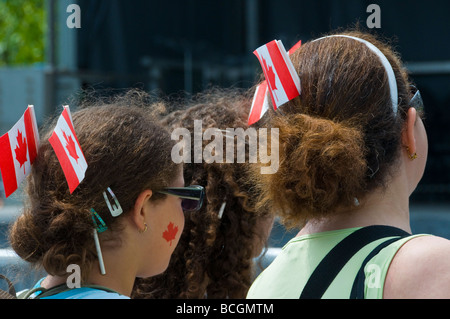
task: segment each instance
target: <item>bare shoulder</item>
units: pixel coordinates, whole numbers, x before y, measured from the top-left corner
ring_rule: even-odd
[[[430,236],[421,236],[410,240],[401,247],[395,256],[389,268],[386,278],[384,289],[384,298],[450,298],[450,241],[442,237]]]

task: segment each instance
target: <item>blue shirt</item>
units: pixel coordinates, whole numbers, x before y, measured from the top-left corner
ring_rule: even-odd
[[[107,291],[100,289],[88,287],[77,288],[69,289],[51,296],[42,297],[41,299],[131,299],[124,295],[114,292]],[[37,288],[41,287],[41,283],[44,277],[37,282],[33,288]],[[36,292],[35,296],[39,295],[41,292]]]

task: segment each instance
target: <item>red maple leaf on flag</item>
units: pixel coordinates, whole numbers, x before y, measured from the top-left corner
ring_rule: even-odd
[[[170,247],[174,238],[175,240],[176,235],[178,231],[178,226],[175,226],[174,228],[174,224],[171,222],[170,222],[166,231],[163,232],[163,237],[166,241],[170,243]]]
[[[22,133],[18,130],[17,140],[18,144],[15,149],[16,159],[20,164],[20,168],[21,167],[27,162],[27,145],[26,138],[22,136]],[[26,173],[25,170],[25,165],[24,168],[24,174]]]
[[[273,70],[273,68],[272,66],[268,66],[265,59],[263,58],[262,58],[265,70],[266,70],[267,74],[267,80],[269,83],[272,91],[275,95],[275,97],[278,101],[278,99],[275,92],[274,91],[279,89],[276,86],[276,76]]]
[[[66,140],[67,144],[66,143],[66,148],[68,151],[70,156],[75,159],[78,164],[78,159],[79,157],[76,151],[75,143],[73,140],[71,134],[68,139],[64,131],[62,131],[64,139]]]

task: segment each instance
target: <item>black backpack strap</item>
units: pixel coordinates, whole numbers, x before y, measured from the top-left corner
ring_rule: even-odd
[[[407,233],[399,238],[393,238],[385,241],[380,244],[373,250],[371,252],[365,259],[362,264],[355,278],[350,296],[350,299],[364,299],[365,281],[365,268],[368,262],[384,248],[397,241],[400,239],[410,236],[411,235]]]
[[[392,236],[403,237],[411,235],[400,229],[388,226],[375,225],[361,228],[357,230],[339,242],[324,258],[311,275],[300,295],[299,299],[320,299],[328,288],[334,279],[349,260],[350,258],[366,245],[376,240],[387,237],[394,237]]]

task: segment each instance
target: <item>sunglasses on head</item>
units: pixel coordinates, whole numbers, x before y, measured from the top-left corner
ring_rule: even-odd
[[[205,194],[203,187],[198,185],[193,185],[186,187],[173,187],[165,188],[157,193],[159,193],[176,196],[182,199],[182,203],[181,203],[183,211],[197,211],[201,208]]]
[[[409,105],[420,111],[423,111],[424,107],[423,101],[421,96],[420,92],[415,86],[411,85],[411,92],[413,95],[413,96],[409,102]]]

